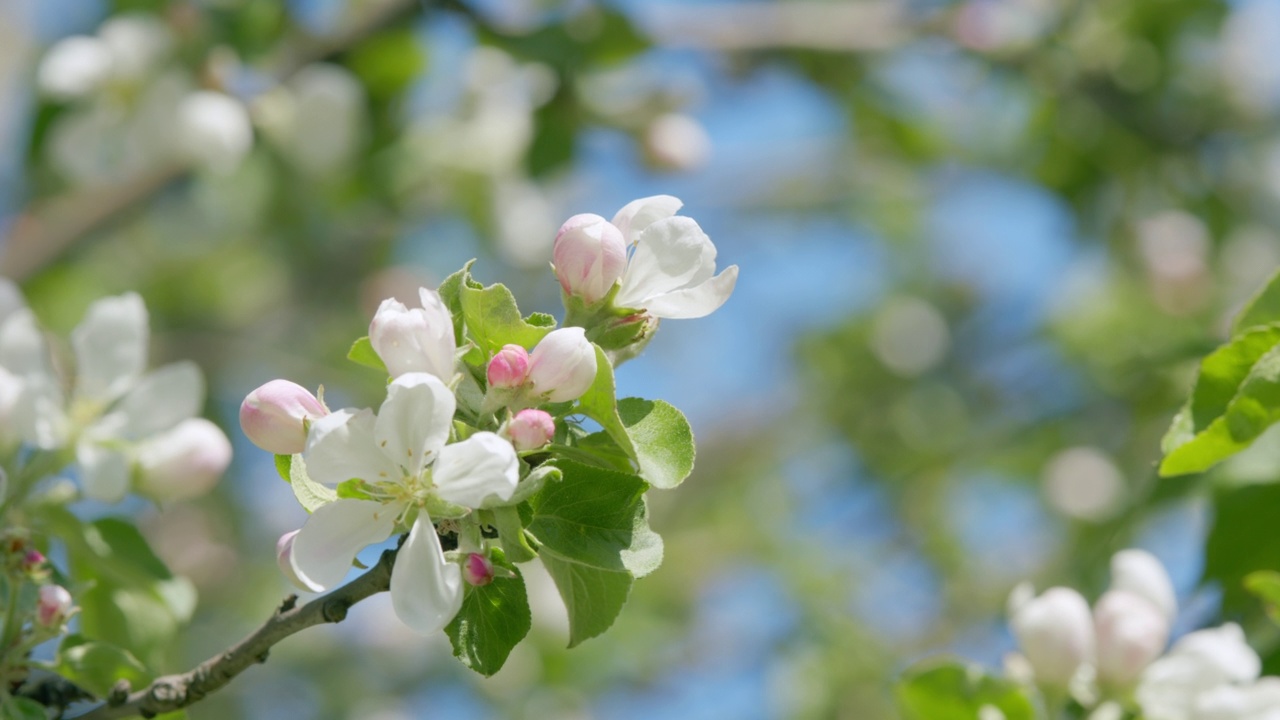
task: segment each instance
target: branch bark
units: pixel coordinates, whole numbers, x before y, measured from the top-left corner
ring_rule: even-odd
[[[224,686],[249,667],[266,661],[270,649],[284,639],[306,628],[325,623],[336,623],[344,620],[350,607],[371,596],[389,589],[392,569],[397,550],[385,550],[375,566],[355,580],[305,605],[296,606],[296,596],[289,596],[266,622],[234,646],[204,662],[187,673],[159,677],[145,688],[131,693],[113,693],[106,703],[80,716],[76,720],[110,720],[139,716],[147,718],[187,707]]]
[[[115,221],[188,176],[191,168],[171,164],[145,171],[107,187],[71,191],[61,196],[37,202],[18,215],[0,253],[0,275],[19,280],[28,277],[76,242]],[[300,37],[283,45],[270,63],[269,73],[278,81],[286,80],[305,66],[342,53],[422,6],[422,0],[386,0],[350,27],[337,35],[322,38]]]

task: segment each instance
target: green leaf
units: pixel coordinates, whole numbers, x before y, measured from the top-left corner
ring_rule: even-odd
[[[129,650],[149,668],[163,665],[180,623],[165,601],[156,593],[147,588],[125,587],[103,582],[78,595],[77,602],[81,609],[79,615],[81,632],[87,637]]]
[[[1272,276],[1264,287],[1256,294],[1250,300],[1240,312],[1233,323],[1232,334],[1237,335],[1252,327],[1271,323],[1280,322],[1280,270]]]
[[[1160,466],[1160,474],[1165,477],[1203,471],[1245,448],[1275,422],[1280,421],[1280,345],[1272,348],[1256,361],[1223,411],[1202,431],[1185,440],[1187,432],[1185,412],[1179,413],[1165,439],[1164,445],[1171,446]]]
[[[5,720],[48,720],[48,715],[44,706],[30,698],[7,696],[0,696],[0,710],[4,711]]]
[[[442,282],[437,291],[445,305],[449,310],[453,319],[456,341],[460,348],[464,341],[463,330],[463,311],[461,301],[461,292],[462,288],[470,278],[470,269],[477,260],[471,259],[462,268],[449,276]]]
[[[139,660],[127,651],[107,643],[90,641],[79,635],[70,635],[63,640],[58,652],[55,671],[72,682],[99,697],[105,697],[113,685],[120,680],[128,680],[135,688],[143,686],[151,681],[151,676]]]
[[[638,477],[560,459],[557,463],[563,473],[562,480],[547,486],[530,501],[532,516],[526,527],[539,543],[539,556],[554,580],[569,610],[570,647],[599,634],[612,625],[626,600],[633,578],[645,575],[657,568],[662,558],[662,539],[648,527],[647,508],[642,495],[648,486]]]
[[[1220,489],[1215,495],[1212,514],[1213,523],[1205,542],[1204,580],[1215,582],[1222,588],[1222,611],[1225,616],[1234,616],[1257,607],[1256,601],[1246,589],[1245,578],[1261,570],[1280,571],[1280,534],[1275,530],[1280,524],[1280,484],[1272,483]]]
[[[467,329],[487,358],[491,357],[506,344],[516,344],[531,350],[549,331],[553,328],[544,324],[533,324],[523,319],[510,289],[499,283],[484,287],[471,280],[468,274],[463,280],[459,292],[461,305]]]
[[[493,509],[491,517],[493,526],[497,530],[500,540],[508,558],[513,562],[528,562],[537,557],[537,553],[527,542],[524,526],[517,507],[513,505]]]
[[[1191,397],[1190,406],[1194,428],[1198,431],[1202,430],[1223,413],[1257,361],[1280,342],[1280,323],[1249,329],[1212,353],[1202,361],[1199,374]]]
[[[616,388],[612,365],[603,351],[597,345],[597,375],[590,388],[578,401],[574,411],[584,414],[599,423],[604,430],[629,458],[636,459],[636,450],[619,414],[616,398]]]
[[[290,472],[292,456],[288,455],[274,455],[274,461],[275,469],[280,477],[287,482],[291,482]]]
[[[454,654],[464,665],[485,676],[491,676],[501,668],[512,650],[529,632],[531,625],[531,616],[523,578],[516,567],[505,560],[500,550],[495,550],[490,558],[495,564],[514,573],[514,577],[496,577],[489,585],[467,588],[461,609],[445,630],[453,646]]]
[[[618,402],[618,414],[634,446],[641,476],[654,487],[665,489],[675,488],[692,472],[695,454],[693,433],[687,420],[678,409],[661,400],[651,401],[638,398],[624,398]]]
[[[1274,623],[1280,624],[1280,572],[1272,570],[1261,570],[1246,575],[1243,581],[1244,587],[1250,592],[1257,596],[1264,602],[1268,615]]]
[[[540,555],[542,562],[558,588],[568,610],[570,635],[568,647],[572,648],[584,641],[603,633],[613,624],[626,602],[633,580],[632,576],[624,571],[612,571],[586,566],[560,557],[544,550]]]
[[[978,666],[968,665],[952,660],[931,660],[908,670],[895,687],[895,695],[904,720],[979,720],[983,707],[989,707],[999,710],[1005,720],[1035,720],[1034,705],[1024,689],[1014,683],[988,675]]]
[[[309,514],[320,507],[338,499],[338,494],[334,489],[310,479],[306,471],[305,462],[299,453],[293,457],[290,470],[290,476],[291,486],[298,501]]]
[[[146,585],[158,580],[168,580],[172,578],[170,571],[154,553],[146,541],[134,526],[125,521],[114,518],[103,518],[83,526],[83,548],[91,552],[94,577],[106,577],[123,584]]]
[[[360,78],[371,96],[380,100],[389,99],[403,92],[419,75],[427,64],[427,55],[415,33],[408,27],[397,27],[359,43],[348,53],[347,64]]]
[[[360,365],[387,373],[387,369],[384,363],[373,347],[367,335],[356,340],[352,345],[347,355],[348,359]]]

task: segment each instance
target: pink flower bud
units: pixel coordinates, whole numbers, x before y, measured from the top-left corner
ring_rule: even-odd
[[[524,452],[542,447],[551,441],[554,436],[555,428],[554,420],[550,414],[544,411],[536,409],[525,409],[515,414],[507,426],[507,433],[517,451]]]
[[[73,600],[69,592],[63,587],[56,585],[44,585],[39,588],[37,606],[37,621],[42,627],[49,628],[60,627],[70,615]]]
[[[217,426],[204,418],[190,418],[179,423],[171,429],[147,439],[137,446],[137,459],[139,470],[139,490],[156,500],[165,501],[192,498],[203,494],[211,489],[229,465],[232,455],[231,443]]]
[[[626,265],[626,244],[621,231],[603,217],[592,214],[579,214],[568,219],[560,229],[554,243],[553,260],[557,277],[566,293],[581,298],[586,304],[594,304],[603,299],[621,276]]]
[[[585,330],[579,327],[569,327],[552,331],[539,342],[530,355],[529,379],[536,394],[551,402],[563,402],[577,399],[587,391],[594,381],[597,370],[596,350],[593,344],[585,338]]]
[[[37,550],[31,549],[26,552],[23,558],[21,565],[24,572],[31,572],[40,569],[46,561],[45,556]]]
[[[300,530],[294,530],[284,534],[277,540],[277,563],[281,572],[290,583],[301,589],[310,590],[308,586],[301,581],[293,567],[291,558],[294,540]]]
[[[487,369],[487,377],[490,388],[507,389],[517,388],[525,382],[529,368],[529,356],[526,350],[519,345],[507,344],[492,358]]]
[[[313,394],[298,384],[282,379],[275,379],[252,391],[244,400],[240,409],[240,424],[245,434],[255,445],[273,454],[290,455],[302,452],[305,445],[306,435],[303,421],[328,415],[328,411]]]
[[[1112,590],[1105,593],[1094,606],[1094,619],[1097,636],[1097,673],[1099,681],[1108,687],[1126,689],[1132,687],[1146,668],[1163,653],[1169,636],[1169,622],[1161,608],[1145,597],[1125,590]]]
[[[468,584],[479,587],[491,583],[495,574],[492,562],[482,554],[476,553],[470,553],[463,565],[463,576]]]

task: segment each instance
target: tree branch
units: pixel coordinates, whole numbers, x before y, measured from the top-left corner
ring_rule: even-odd
[[[187,673],[159,677],[145,688],[131,693],[113,693],[106,703],[80,716],[76,720],[109,720],[139,716],[146,718],[180,709],[192,704],[226,685],[234,678],[252,665],[265,662],[269,651],[275,644],[302,630],[320,624],[342,622],[350,607],[371,596],[389,589],[392,569],[397,550],[386,550],[373,568],[355,580],[305,605],[296,606],[296,596],[290,595],[265,623],[230,649],[211,658]]]
[[[161,167],[152,168],[105,187],[74,190],[60,196],[37,202],[18,215],[0,254],[0,275],[21,280],[54,259],[69,246],[143,205],[153,197],[187,176],[191,168],[174,164],[167,164]],[[422,0],[385,0],[351,27],[336,35],[322,38],[301,36],[279,48],[270,64],[270,74],[278,81],[286,80],[307,65],[342,53],[420,7]]]

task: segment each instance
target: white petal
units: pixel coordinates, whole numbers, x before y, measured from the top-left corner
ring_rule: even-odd
[[[426,513],[422,511],[398,553],[390,582],[390,592],[394,609],[400,620],[420,634],[432,634],[441,630],[450,622],[460,609],[463,597],[461,569],[457,564],[445,562],[439,539]]]
[[[26,307],[24,298],[17,284],[6,278],[0,278],[0,322],[2,322],[12,314],[18,310]]]
[[[122,499],[128,490],[129,478],[129,461],[122,452],[82,440],[76,447],[77,460],[79,464],[84,492],[87,497],[104,502],[116,502]]]
[[[303,455],[309,476],[318,482],[335,485],[352,478],[359,478],[374,482],[400,479],[401,471],[377,445],[374,436],[375,417],[370,410],[343,409],[312,421]]]
[[[146,374],[121,400],[113,413],[119,413],[125,418],[121,432],[126,439],[138,440],[171,428],[181,421],[198,415],[204,397],[205,389],[202,373],[195,363],[188,361],[181,361],[164,366]]]
[[[134,292],[119,296],[104,298],[92,303],[80,325],[72,332],[71,339],[77,362],[77,380],[75,392],[78,397],[100,402],[108,402],[120,396],[134,384],[145,369],[149,335],[148,326],[148,314],[141,298]]]
[[[0,325],[0,365],[17,375],[51,375],[50,355],[42,332],[39,327],[34,314],[29,308],[19,308],[11,313]]]
[[[632,201],[622,208],[613,218],[612,224],[620,230],[628,245],[635,244],[641,233],[653,223],[674,216],[683,205],[682,201],[670,195],[657,195]]]
[[[24,378],[24,385],[15,402],[10,416],[11,425],[14,433],[25,442],[47,450],[59,448],[68,443],[70,432],[70,422],[65,409],[65,401],[60,387],[53,377],[42,375],[33,375]]]
[[[440,497],[450,502],[471,508],[479,508],[489,499],[504,501],[510,499],[518,482],[518,459],[510,443],[492,432],[480,432],[461,442],[445,446],[433,467],[433,477]]]
[[[1116,553],[1111,559],[1111,588],[1130,592],[1146,598],[1162,611],[1168,621],[1172,622],[1177,613],[1177,603],[1176,594],[1168,574],[1161,562],[1149,552],[1138,549],[1127,549]]]
[[[338,585],[346,576],[357,553],[366,546],[386,540],[392,533],[396,519],[404,507],[399,504],[383,504],[370,501],[353,499],[340,499],[315,510],[295,537],[290,558],[294,570],[299,580],[311,590],[322,591]]]
[[[171,428],[151,436],[137,445],[138,489],[140,493],[162,502],[193,498],[205,494],[214,486],[227,468],[232,458],[232,447],[226,435],[212,422],[203,417],[184,419]]]
[[[453,395],[439,378],[427,373],[408,373],[399,377],[388,386],[388,396],[379,410],[374,429],[374,440],[389,460],[406,469],[410,475],[417,475],[444,446],[450,431],[456,402]]]
[[[738,276],[738,266],[734,265],[727,268],[718,275],[696,286],[658,296],[646,301],[645,308],[650,315],[660,318],[677,319],[690,319],[703,317],[713,312],[725,303],[734,290]]]
[[[699,284],[714,275],[716,250],[709,238],[691,218],[673,217],[653,224],[641,235],[622,279],[622,285],[615,299],[615,305],[622,307],[647,308],[646,301],[654,297]]]
[[[1240,682],[1251,681],[1257,678],[1261,670],[1261,662],[1259,656],[1247,643],[1242,629],[1236,623],[1226,623],[1221,626],[1189,633],[1176,642],[1171,650],[1170,655],[1189,657],[1200,663],[1202,675],[1220,677],[1225,681]]]

